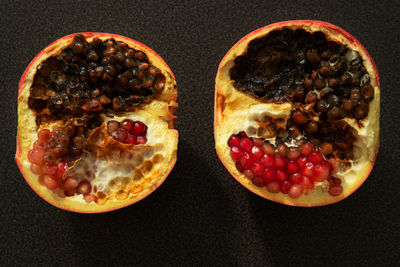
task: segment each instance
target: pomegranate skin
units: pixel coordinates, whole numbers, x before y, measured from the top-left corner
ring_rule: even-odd
[[[244,37],[233,46],[224,57],[219,65],[218,71],[215,82],[214,131],[214,133],[217,155],[230,174],[240,183],[250,191],[262,197],[285,205],[306,207],[321,206],[335,203],[346,198],[354,192],[362,185],[369,175],[376,160],[379,147],[379,117],[380,87],[379,75],[375,64],[367,51],[354,37],[344,30],[336,26],[326,22],[309,20],[296,20],[280,22],[265,26],[250,33]],[[368,147],[365,149],[368,154],[367,159],[363,160],[361,165],[358,165],[359,169],[355,168],[349,173],[344,176],[346,180],[343,193],[335,197],[329,196],[328,192],[328,188],[321,189],[319,193],[314,192],[296,199],[292,199],[281,194],[272,194],[267,191],[254,186],[244,179],[238,171],[232,167],[229,157],[226,156],[226,137],[244,130],[242,123],[229,120],[230,114],[242,109],[247,109],[252,106],[261,104],[262,102],[233,88],[233,86],[229,87],[230,79],[229,70],[233,67],[235,58],[240,55],[244,54],[250,41],[265,36],[271,31],[286,28],[293,29],[304,29],[309,32],[321,31],[328,37],[340,43],[348,45],[351,49],[358,52],[361,56],[371,78],[371,84],[374,88],[375,97],[371,104],[373,107],[364,122],[371,125],[370,132],[372,132]],[[279,104],[271,104],[271,106],[275,106],[276,110],[283,109]],[[236,112],[236,121],[241,119]],[[227,125],[230,125],[230,130],[227,129]],[[362,134],[362,129],[358,131]]]
[[[33,112],[29,114],[20,113],[21,106],[27,106],[27,97],[26,92],[29,87],[29,80],[32,80],[34,73],[35,75],[37,65],[48,57],[57,53],[68,46],[75,35],[79,34],[83,35],[86,39],[97,37],[103,40],[112,38],[118,41],[125,42],[130,47],[143,52],[148,56],[150,62],[155,66],[162,70],[166,77],[168,83],[161,94],[162,101],[171,101],[171,103],[176,103],[177,97],[177,88],[174,74],[162,58],[153,50],[142,43],[120,35],[110,33],[90,32],[80,32],[65,36],[55,41],[46,47],[34,57],[26,68],[19,81],[18,100],[18,106],[19,110],[18,115],[19,118],[30,118],[34,121]],[[128,198],[124,200],[110,202],[102,205],[86,205],[85,202],[72,202],[66,199],[61,200],[45,190],[45,187],[39,183],[37,176],[33,174],[27,165],[28,160],[26,156],[27,150],[26,144],[31,141],[33,145],[34,140],[27,140],[26,136],[22,137],[25,128],[19,124],[16,140],[16,149],[15,160],[25,180],[35,193],[51,205],[64,210],[79,213],[103,213],[119,209],[133,204],[145,198],[157,189],[166,179],[176,163],[176,149],[167,152],[171,154],[171,160],[167,162],[168,166],[156,185],[149,189],[143,190],[143,193],[134,198]],[[169,107],[169,114],[170,120],[166,121],[169,129],[174,130],[168,136],[177,142],[178,138],[178,132],[174,129],[174,109],[178,105],[173,105]]]

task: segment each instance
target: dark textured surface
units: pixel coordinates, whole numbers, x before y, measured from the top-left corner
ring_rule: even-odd
[[[68,266],[85,265],[185,265],[350,266],[394,266],[400,264],[399,247],[400,213],[397,202],[400,198],[399,189],[400,143],[398,127],[400,88],[398,69],[400,1],[269,1],[248,3],[244,1],[228,2],[178,1],[174,2],[158,1],[95,1],[91,2],[65,1],[1,1],[0,7],[1,43],[0,56],[1,105],[3,126],[1,131],[0,198],[0,265]],[[368,180],[356,193],[338,204],[317,208],[298,208],[288,207],[265,200],[249,192],[234,180],[223,167],[215,154],[213,138],[213,109],[214,79],[219,62],[232,45],[246,34],[264,25],[288,19],[315,19],[328,21],[342,27],[354,35],[369,51],[376,63],[381,75],[382,98],[381,119],[381,146],[377,162]],[[180,139],[177,164],[167,180],[157,191],[143,201],[124,209],[101,215],[80,215],[56,209],[39,198],[24,181],[14,161],[17,114],[17,89],[19,78],[30,61],[44,47],[60,37],[77,31],[96,31],[118,33],[147,44],[163,57],[176,75],[179,92],[179,106],[176,126],[180,133]]]

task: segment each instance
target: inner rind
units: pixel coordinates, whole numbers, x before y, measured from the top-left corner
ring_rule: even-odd
[[[328,142],[333,145],[333,154],[339,159],[353,159],[353,143],[356,138],[347,123],[341,119],[346,118],[355,119],[360,127],[363,127],[363,119],[367,117],[369,112],[369,104],[374,96],[374,90],[370,83],[370,77],[358,52],[352,50],[347,46],[331,40],[322,32],[310,33],[302,29],[293,30],[288,28],[272,31],[267,35],[250,42],[245,53],[235,59],[235,64],[230,71],[230,77],[236,89],[266,103],[280,103],[290,102],[293,106],[291,115],[286,124],[287,135],[276,135],[286,141],[293,139],[304,138],[310,140],[317,145]]]

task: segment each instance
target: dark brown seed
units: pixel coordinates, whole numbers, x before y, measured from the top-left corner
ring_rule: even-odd
[[[335,78],[331,78],[330,80],[329,78],[328,85],[329,87],[334,88],[338,86],[339,84],[337,79]]]
[[[145,58],[145,54],[142,52],[140,51],[135,54],[136,59],[140,60],[138,61],[143,61]]]
[[[345,74],[341,76],[341,84],[344,85],[349,85],[351,82],[351,78],[347,75]]]
[[[139,90],[141,86],[141,82],[139,80],[135,79],[131,79],[129,82],[129,88],[132,90]]]
[[[329,105],[327,101],[323,99],[322,99],[318,101],[317,106],[317,110],[322,113],[325,112],[327,112],[329,107]]]
[[[355,100],[359,100],[361,98],[360,91],[359,89],[355,88],[351,90],[350,94],[350,98]]]
[[[73,39],[73,41],[78,42],[83,42],[85,41],[85,37],[81,34],[76,34]]]
[[[312,50],[307,51],[307,58],[310,63],[313,64],[319,63],[321,60],[321,58],[317,50],[312,49]]]
[[[324,88],[326,85],[326,84],[325,80],[321,79],[317,79],[314,84],[316,89],[320,90]]]
[[[96,62],[98,59],[99,58],[97,53],[95,52],[97,51],[92,50],[88,53],[87,58],[87,60],[92,62]]]
[[[104,53],[104,56],[108,56],[113,55],[117,52],[116,51],[114,47],[109,47],[104,51],[103,55]]]
[[[328,111],[327,115],[329,119],[335,120],[343,118],[343,114],[342,110],[341,110],[337,107],[333,107]]]
[[[374,97],[374,88],[369,84],[367,84],[361,87],[361,92],[363,99],[367,101],[371,101]]]
[[[137,66],[137,64],[135,60],[129,57],[127,57],[124,62],[124,66],[128,68],[131,68]]]
[[[311,92],[308,94],[307,93],[306,99],[306,103],[312,103],[316,101],[317,101],[317,95],[315,93]]]
[[[156,68],[152,66],[148,69],[150,70],[147,72],[151,75],[155,76],[161,72]]]
[[[77,55],[81,55],[83,54],[85,49],[84,48],[84,44],[80,42],[74,42],[72,45],[72,49],[73,53]]]
[[[125,58],[124,54],[121,52],[117,52],[115,56],[115,57],[117,61],[117,62],[121,63],[124,62]]]
[[[107,48],[113,47],[114,46],[114,42],[112,40],[108,40],[106,43]]]
[[[325,155],[328,155],[332,153],[333,149],[333,145],[331,143],[325,142],[321,144],[320,147],[321,152]]]
[[[119,127],[119,122],[117,121],[108,121],[107,124],[107,133],[110,134],[116,131]]]
[[[146,71],[149,69],[149,64],[144,62],[142,63],[140,63],[138,67],[139,69],[140,70],[145,72]]]
[[[155,89],[159,91],[163,89],[165,85],[165,83],[164,79],[158,79],[156,82]]]
[[[334,92],[333,89],[329,88],[325,88],[321,90],[320,93],[320,97],[323,98],[328,98],[330,94],[332,94]]]
[[[97,78],[101,78],[104,72],[104,68],[101,66],[97,67],[96,67],[95,71],[95,75]]]
[[[299,110],[295,110],[294,112],[293,110],[291,117],[293,121],[296,125],[301,125],[307,122],[307,119],[304,113]]]
[[[331,54],[329,50],[324,51],[321,55],[321,56],[323,60],[328,60],[329,59]]]
[[[102,79],[104,81],[109,82],[113,80],[113,77],[107,73],[104,73]]]
[[[93,38],[91,43],[93,47],[97,48],[102,43],[101,39],[97,38],[99,37],[95,37]]]
[[[368,115],[369,108],[367,104],[363,103],[361,104],[355,109],[354,114],[355,118],[359,120],[363,119],[364,118]]]
[[[339,97],[335,95],[330,95],[328,98],[328,103],[330,107],[333,107],[338,105],[339,103]]]
[[[115,66],[111,65],[106,65],[104,69],[106,73],[112,76],[115,76],[117,74],[117,70]]]
[[[146,88],[150,88],[153,84],[154,78],[151,76],[146,77],[143,81],[143,87]]]
[[[314,88],[313,80],[311,79],[305,79],[304,82],[304,86],[309,90],[313,90]]]
[[[126,57],[130,58],[135,59],[135,53],[131,48],[130,51],[129,49],[127,53],[126,51]]]
[[[129,80],[125,75],[119,74],[116,80],[116,82],[122,87],[126,87],[128,85],[129,81]]]
[[[277,154],[278,154],[283,157],[285,157],[288,149],[286,145],[285,144],[281,144],[277,146]]]
[[[99,97],[99,100],[101,104],[106,105],[112,102],[111,101],[108,97],[107,97],[104,95],[103,95]]]
[[[329,76],[331,72],[330,67],[326,66],[322,67],[321,67],[319,71],[319,72],[323,77],[327,77]]]
[[[119,43],[118,42],[117,49],[118,51],[122,51],[126,50],[127,46],[128,47],[126,43],[121,43],[123,42]]]
[[[309,121],[306,125],[305,127],[305,131],[309,134],[312,134],[317,132],[318,130],[318,125],[317,123],[313,121]]]
[[[343,109],[346,111],[351,111],[353,107],[353,105],[350,99],[344,99],[343,102]]]
[[[301,133],[300,129],[296,126],[293,126],[293,130],[291,132],[291,136],[296,137],[300,135]]]

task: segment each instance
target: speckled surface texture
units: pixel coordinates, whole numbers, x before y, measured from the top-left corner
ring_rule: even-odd
[[[394,266],[400,264],[399,247],[400,210],[398,206],[400,182],[398,172],[400,159],[399,116],[400,84],[398,70],[400,1],[269,1],[249,3],[245,1],[125,1],[1,1],[0,8],[1,37],[0,52],[1,109],[2,113],[0,179],[0,266],[124,266],[133,265],[200,266]],[[293,208],[267,201],[249,192],[233,179],[219,161],[215,153],[213,138],[213,108],[214,80],[219,62],[232,45],[249,32],[268,24],[289,19],[314,19],[328,21],[345,29],[355,36],[369,51],[376,63],[381,76],[382,97],[381,120],[381,146],[377,162],[369,178],[359,190],[347,199],[334,205],[317,208]],[[166,182],[148,198],[132,206],[106,214],[94,215],[75,214],[56,209],[39,198],[24,181],[14,161],[17,120],[17,89],[19,79],[27,65],[38,52],[51,42],[65,35],[81,31],[96,31],[117,33],[137,40],[151,47],[163,57],[176,75],[179,92],[179,105],[176,127],[180,132],[178,162]]]

